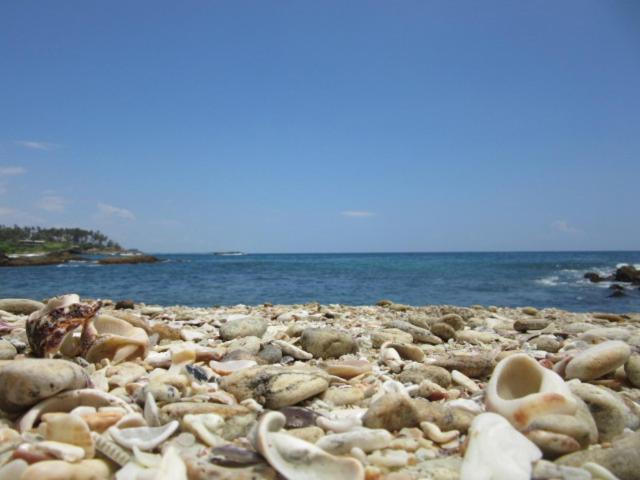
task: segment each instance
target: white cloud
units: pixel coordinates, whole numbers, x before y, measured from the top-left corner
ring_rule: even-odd
[[[50,151],[60,147],[59,145],[51,143],[46,142],[34,141],[15,141],[16,144],[28,149],[46,151]]]
[[[551,223],[551,228],[556,231],[562,233],[573,234],[582,233],[581,230],[571,225],[565,220],[557,220]]]
[[[41,198],[37,203],[36,206],[41,209],[50,212],[57,212],[59,213],[64,211],[65,207],[68,202],[61,196],[49,194],[44,194]]]
[[[11,176],[20,175],[26,173],[26,169],[22,167],[18,166],[0,166],[0,177],[3,176]]]
[[[352,210],[342,211],[341,214],[342,216],[351,217],[371,217],[375,216],[375,212],[363,211]]]
[[[98,209],[100,214],[105,217],[117,217],[129,220],[135,220],[135,215],[129,210],[102,203],[98,203]]]

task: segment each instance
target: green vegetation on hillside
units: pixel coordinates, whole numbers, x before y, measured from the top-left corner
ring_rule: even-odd
[[[6,254],[40,252],[50,252],[71,249],[88,250],[95,249],[105,251],[118,251],[122,250],[121,246],[99,231],[87,230],[76,228],[53,228],[9,226],[0,225],[0,252]]]

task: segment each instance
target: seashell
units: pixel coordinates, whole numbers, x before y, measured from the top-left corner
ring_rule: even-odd
[[[106,369],[101,369],[91,374],[91,380],[93,384],[94,388],[105,392],[109,392],[109,382],[106,375]]]
[[[28,411],[19,421],[18,425],[20,432],[25,432],[33,428],[34,425],[43,414],[51,412],[67,412],[79,406],[92,406],[96,407],[109,406],[117,406],[121,407],[128,412],[133,412],[131,406],[121,399],[108,393],[93,389],[81,389],[63,392],[55,396],[49,398],[37,404]]]
[[[367,360],[335,360],[333,361],[327,361],[323,366],[330,375],[334,375],[346,379],[350,379],[362,374],[372,372],[372,366]]]
[[[391,371],[396,373],[401,371],[404,364],[398,352],[393,348],[387,347],[386,344],[381,347],[380,356],[380,362],[389,367]]]
[[[262,457],[253,451],[238,447],[231,444],[211,449],[211,454],[208,458],[208,461],[217,465],[228,467],[244,467],[258,464],[262,462]]]
[[[42,416],[41,432],[46,440],[66,443],[82,448],[84,452],[83,458],[93,458],[95,452],[94,448],[94,444],[89,427],[85,421],[79,416],[66,413],[49,413]]]
[[[565,378],[570,379],[577,378],[581,380],[592,380],[614,371],[625,363],[631,354],[630,348],[626,343],[621,341],[612,340],[606,341],[583,351],[574,356],[568,363],[565,368]]]
[[[354,448],[359,448],[364,452],[370,452],[387,447],[393,439],[393,435],[385,429],[374,429],[360,428],[348,432],[331,434],[320,438],[316,443],[316,445],[329,453],[339,455],[347,454]]]
[[[95,432],[90,433],[94,442],[96,451],[97,451],[120,466],[126,465],[131,459],[131,455],[114,442]]]
[[[321,416],[316,419],[316,423],[318,426],[326,431],[331,431],[339,433],[346,432],[363,426],[362,418],[363,414],[359,416],[355,416],[345,417],[337,419],[333,419]]]
[[[428,398],[430,400],[438,400],[449,397],[447,390],[442,387],[431,380],[425,379],[420,384],[418,387],[418,395],[422,397]]]
[[[34,453],[39,453],[51,457],[66,461],[67,462],[77,462],[81,460],[85,457],[85,452],[83,448],[66,443],[47,440],[28,445]]]
[[[135,446],[143,450],[152,450],[171,436],[177,429],[179,425],[179,421],[173,420],[165,425],[158,427],[138,427],[122,429],[117,426],[110,427],[108,431],[113,440],[122,446],[131,449]]]
[[[460,480],[530,480],[533,462],[540,460],[542,453],[534,444],[518,431],[502,416],[492,413],[483,413],[474,418],[469,431],[469,442],[463,460],[460,472]]]
[[[123,411],[101,411],[99,412],[89,413],[80,415],[81,417],[86,423],[91,431],[96,431],[100,433],[104,432],[111,426],[117,423],[125,414]],[[75,410],[70,413],[74,414]]]
[[[392,450],[389,449],[381,451],[377,451],[367,456],[367,461],[373,465],[386,468],[398,468],[407,466],[409,462],[409,453],[402,450]]]
[[[144,410],[143,412],[144,418],[149,426],[155,427],[161,425],[160,416],[160,411],[155,400],[154,396],[149,392],[147,392],[145,402]]]
[[[290,407],[285,407],[279,410],[285,417],[285,428],[300,428],[309,426],[315,424],[317,418],[319,418],[317,413],[307,408],[302,407],[288,406]]]
[[[132,326],[131,324],[118,318],[105,315],[101,315],[94,319],[93,323],[96,333],[95,339],[84,356],[89,362],[96,363],[106,358],[115,364],[134,358],[146,358],[149,347],[149,338],[144,329]]]
[[[19,480],[57,480],[62,479],[85,480],[108,480],[111,476],[111,472],[109,467],[104,461],[96,459],[84,460],[78,463],[70,463],[60,460],[50,460],[38,462],[31,465],[26,469]]]
[[[91,326],[91,321],[103,304],[99,301],[91,304],[80,303],[79,295],[73,294],[63,296],[51,298],[43,308],[32,313],[26,321],[26,331],[28,341],[34,355],[40,357],[49,357],[58,352],[67,336],[76,329],[81,328],[82,332],[79,342],[82,350],[94,341],[95,331]]]
[[[183,428],[194,434],[203,442],[208,446],[213,447],[218,447],[227,443],[223,438],[216,433],[219,428],[224,425],[225,420],[222,416],[214,414],[188,414],[183,417],[182,422]]]
[[[159,467],[158,472],[154,478],[154,480],[187,480],[187,468],[184,462],[178,453],[177,449],[173,446],[169,446],[164,453]]]
[[[340,478],[359,480],[364,480],[364,469],[358,461],[352,458],[335,457],[316,446],[280,431],[285,424],[285,416],[278,412],[268,412],[260,420],[257,426],[253,440],[253,444],[257,450],[275,470],[287,479],[306,480],[328,480]]]
[[[278,346],[281,350],[284,355],[288,355],[298,360],[309,360],[313,358],[312,354],[293,345],[289,343],[282,340],[273,340],[272,343]]]
[[[171,364],[171,351],[156,352],[158,351],[151,351],[144,359],[146,363],[155,368],[160,368],[169,367]]]
[[[473,380],[468,377],[461,372],[457,370],[453,370],[451,373],[451,377],[453,382],[463,387],[469,391],[473,393],[479,392],[480,389]]]
[[[197,352],[194,344],[185,343],[185,344],[172,345],[171,352],[171,365],[169,369],[169,373],[174,374],[178,374],[186,365],[193,364],[197,359]]]
[[[521,430],[525,428],[537,417],[549,414],[574,414],[578,408],[578,404],[569,388],[558,374],[541,366],[534,360],[525,354],[515,354],[504,358],[496,367],[486,389],[485,403],[489,411],[496,412],[508,419],[517,429]]]
[[[435,424],[427,421],[420,422],[420,427],[428,438],[433,441],[439,444],[444,444],[450,442],[458,437],[460,433],[458,430],[451,430],[446,432],[442,432],[439,427]]]
[[[209,362],[209,366],[218,374],[224,376],[229,375],[237,371],[252,367],[257,365],[257,362],[250,360],[235,360],[220,362],[214,360]]]
[[[161,462],[161,455],[154,454],[146,452],[141,451],[138,447],[134,446],[133,449],[133,455],[135,459],[139,464],[148,468],[155,468],[159,466]]]
[[[115,387],[117,386],[122,387],[137,380],[141,377],[146,374],[146,369],[141,365],[131,362],[125,362],[117,365],[109,366],[105,370],[108,381],[110,387]]]
[[[472,353],[463,352],[459,353],[452,353],[445,357],[431,360],[425,360],[425,363],[442,367],[448,370],[457,370],[461,372],[465,375],[472,378],[481,378],[490,374],[494,370],[495,360],[495,354],[487,352],[478,352]]]
[[[460,408],[476,414],[481,413],[484,411],[483,406],[470,399],[456,399],[447,402],[446,405],[451,408]]]
[[[29,465],[25,460],[21,459],[15,459],[5,464],[0,467],[0,480],[7,480],[20,479],[22,475]]]
[[[241,402],[240,401],[240,405],[244,406],[250,410],[257,413],[260,413],[264,411],[264,407],[256,401],[255,400],[250,398],[251,399],[246,399]]]
[[[144,416],[137,412],[133,412],[135,413],[130,413],[122,417],[114,426],[119,429],[124,429],[148,426]]]
[[[611,472],[603,466],[595,462],[585,462],[581,468],[587,471],[592,474],[592,478],[600,480],[618,480],[618,477]]]

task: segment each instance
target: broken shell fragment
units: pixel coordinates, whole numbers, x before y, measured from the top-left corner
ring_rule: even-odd
[[[364,470],[360,462],[352,458],[335,457],[314,445],[280,431],[285,424],[285,416],[278,412],[269,412],[262,417],[258,424],[253,440],[255,448],[261,453],[272,467],[288,480],[330,480],[340,478],[358,480],[364,480]]]
[[[179,425],[178,421],[174,420],[160,427],[138,427],[121,429],[116,426],[110,428],[108,431],[110,435],[116,442],[122,446],[131,449],[135,446],[142,450],[152,450],[158,446],[172,435],[177,429]]]
[[[487,386],[485,401],[488,410],[498,413],[508,419],[517,429],[521,430],[525,428],[537,417],[548,414],[574,414],[578,408],[578,404],[569,388],[558,374],[541,366],[534,360],[526,354],[515,354],[507,357],[498,363]]]
[[[22,433],[30,430],[43,414],[51,412],[68,412],[79,406],[92,406],[96,407],[115,406],[121,407],[128,412],[133,411],[130,405],[123,400],[111,394],[93,389],[78,389],[64,392],[40,402],[33,407],[21,418],[18,424],[19,429]]]
[[[503,417],[494,413],[483,413],[474,418],[469,431],[469,443],[461,467],[460,480],[529,480],[531,476],[532,463],[540,459],[542,454],[538,447],[519,432]]]
[[[224,376],[229,375],[235,372],[243,369],[252,367],[257,365],[257,362],[250,360],[232,360],[228,361],[220,362],[214,360],[209,362],[209,366],[218,374]]]
[[[149,346],[149,338],[144,329],[133,326],[124,320],[106,315],[100,315],[92,322],[96,332],[96,337],[87,350],[85,357],[88,361],[95,363],[108,358],[114,364],[136,358],[145,358],[148,352]]]
[[[387,447],[393,439],[393,435],[385,429],[374,429],[360,428],[358,429],[342,433],[337,433],[324,436],[317,441],[316,445],[329,453],[339,455],[348,454],[352,449],[356,447],[367,453]]]
[[[80,416],[64,413],[50,413],[42,416],[43,422],[41,426],[43,435],[46,440],[60,442],[77,446],[84,450],[83,458],[92,458],[94,455],[94,442],[91,437],[91,433],[87,424]]]

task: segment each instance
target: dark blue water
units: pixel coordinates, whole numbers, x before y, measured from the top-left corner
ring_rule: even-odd
[[[119,299],[131,298],[136,301],[166,305],[182,304],[196,306],[273,303],[302,303],[312,301],[358,305],[371,304],[382,298],[413,305],[438,304],[556,307],[577,311],[604,311],[619,312],[640,311],[640,289],[628,286],[626,298],[609,298],[609,283],[591,284],[581,278],[586,271],[612,272],[621,263],[640,264],[640,252],[561,252],[555,253],[429,253],[387,254],[261,254],[232,257],[205,255],[158,255],[165,261],[157,264],[100,266],[94,263],[76,263],[58,266],[15,268],[0,268],[0,297],[44,298],[73,291],[87,297]]]

